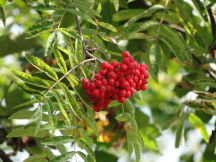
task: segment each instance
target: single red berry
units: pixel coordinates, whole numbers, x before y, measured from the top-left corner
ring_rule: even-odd
[[[108,77],[111,78],[115,80],[117,77],[116,73],[111,71],[108,73]]]
[[[107,70],[101,69],[99,73],[102,75],[105,75],[107,72]]]
[[[126,71],[127,69],[127,65],[123,64],[122,65],[121,63],[120,68],[122,71]]]
[[[101,80],[103,85],[107,85],[108,82],[107,79],[105,79],[105,78]]]
[[[95,74],[94,77],[96,80],[100,80],[101,79],[101,75],[99,74]]]
[[[123,51],[122,54],[123,57],[129,57],[130,55],[131,54],[127,51]]]
[[[145,71],[144,73],[145,79],[148,79],[149,75],[148,72]]]
[[[98,105],[93,105],[93,107],[96,112],[100,112],[100,107],[96,106]]]
[[[124,80],[121,84],[122,87],[128,87],[129,86],[129,82],[125,80],[125,82]]]
[[[147,89],[145,84],[144,84],[142,85],[141,85],[140,89],[142,90],[146,90]]]
[[[123,103],[127,100],[126,99],[125,97],[121,97],[117,100],[121,103]]]
[[[118,67],[119,63],[117,61],[113,61],[111,64],[112,66],[117,67]]]
[[[132,86],[130,89],[131,94],[135,93],[134,92],[134,88]]]
[[[103,69],[107,69],[108,68],[110,64],[107,62],[103,62],[102,64],[101,62],[101,66]]]
[[[112,65],[111,64],[108,68],[109,71],[113,71],[114,70],[114,66]]]
[[[131,62],[129,58],[124,58],[122,62],[125,64],[130,64],[130,62]]]
[[[99,93],[105,92],[106,88],[104,85],[101,85],[99,91],[101,92]]]
[[[120,96],[123,97],[126,95],[126,89],[125,91],[124,89],[120,91]]]
[[[131,92],[129,91],[127,91],[125,97],[127,97],[127,98],[131,96]]]
[[[100,80],[97,80],[95,83],[96,87],[100,86],[102,83]]]
[[[93,96],[99,96],[100,93],[98,89],[94,89],[92,93]]]
[[[119,87],[120,84],[119,81],[117,81],[114,83],[116,87]]]
[[[109,84],[112,85],[113,85],[115,81],[113,80],[115,79],[109,79]]]
[[[95,83],[93,82],[92,81],[89,85],[90,90],[91,89],[95,89]]]
[[[82,78],[82,82],[83,86],[85,84],[86,86],[89,82],[89,80],[85,78],[83,80]]]

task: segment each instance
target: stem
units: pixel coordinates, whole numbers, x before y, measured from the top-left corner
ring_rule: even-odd
[[[212,34],[214,39],[214,46],[216,46],[216,24],[212,11],[210,7],[207,11],[208,11],[209,16],[211,23]]]
[[[78,34],[80,35],[82,43],[82,46],[84,54],[84,59],[85,59],[87,55],[91,57],[91,58],[95,58],[97,62],[98,61],[100,63],[104,62],[102,61],[104,60],[101,60],[96,57],[86,50],[86,47],[85,42],[83,38],[83,36],[81,30],[80,21],[78,16],[76,14],[75,18],[77,27]]]
[[[0,157],[3,161],[8,162],[13,162],[4,151],[0,149]]]
[[[59,79],[49,88],[45,94],[45,97],[57,84],[71,73],[74,69],[83,64],[87,62],[95,60],[95,58],[90,58],[92,59],[88,59],[81,62],[73,67],[66,73],[64,74],[66,75],[64,75]]]

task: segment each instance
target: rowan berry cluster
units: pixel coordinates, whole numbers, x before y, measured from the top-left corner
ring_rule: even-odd
[[[147,71],[148,70],[148,66],[144,64],[138,64],[130,54],[129,52],[125,51],[123,52],[122,53],[123,59],[121,65],[119,62],[115,61],[111,62],[111,65],[107,62],[103,62],[101,65],[101,69],[99,73],[95,74],[93,79],[89,80],[85,78],[82,81],[82,87],[85,89],[86,93],[90,99],[93,103],[93,107],[95,111],[99,112],[101,108],[107,108],[109,103],[113,100],[118,100],[120,103],[124,103],[135,91],[146,90],[147,78],[148,80],[149,75]]]

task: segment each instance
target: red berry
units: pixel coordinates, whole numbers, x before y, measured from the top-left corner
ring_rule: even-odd
[[[99,70],[101,71],[99,72],[102,76],[106,74],[107,71],[102,69],[103,70]]]
[[[93,107],[96,112],[100,112],[100,107],[96,106],[98,105],[93,105]]]
[[[129,85],[128,81],[123,81],[121,84],[122,87],[128,87]]]
[[[115,81],[113,80],[115,79],[109,79],[109,84],[112,85],[113,85]]]
[[[116,88],[117,86],[118,88],[120,84],[117,80],[115,83]]]
[[[146,90],[146,85],[144,84],[139,88],[142,90]]]
[[[120,92],[120,96],[123,97],[126,95],[126,90],[121,90]]]
[[[101,75],[99,74],[95,74],[94,77],[96,80],[100,80],[101,79]]]
[[[108,82],[107,79],[105,79],[105,78],[101,80],[103,85],[107,85]]]
[[[131,92],[129,91],[127,91],[125,97],[127,97],[127,98],[131,96]]]
[[[121,103],[124,103],[126,100],[126,98],[124,97],[122,97],[117,100]]]
[[[99,96],[100,93],[98,89],[94,89],[92,93],[93,96]]]
[[[121,63],[120,68],[122,71],[126,71],[127,69],[127,65],[123,64],[122,65]]]
[[[95,83],[96,87],[100,86],[102,83],[100,80],[97,80]]]
[[[95,89],[95,83],[93,82],[91,82],[89,86],[90,89]]]
[[[84,85],[85,83],[85,85],[89,83],[88,79],[84,78],[83,80],[82,78],[82,84]]]
[[[123,57],[129,57],[130,55],[131,54],[127,51],[123,51],[122,54]]]
[[[109,71],[113,71],[114,70],[114,66],[112,65],[111,64],[108,68]]]
[[[116,67],[120,64],[116,61],[113,61],[111,64],[112,66]]]
[[[125,64],[130,64],[130,59],[128,58],[124,58],[122,62]]]
[[[101,62],[101,66],[103,69],[107,69],[108,68],[110,64],[107,62],[103,62],[102,64]]]
[[[111,72],[108,73],[108,77],[111,78],[115,80],[117,77],[116,73],[111,71]]]

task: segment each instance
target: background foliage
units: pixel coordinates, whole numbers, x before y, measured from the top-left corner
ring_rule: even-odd
[[[213,129],[215,124],[216,104],[215,100],[216,76],[216,42],[215,1],[205,0],[204,2],[193,0],[189,3],[182,0],[89,0],[16,0],[12,1],[0,0],[0,18],[4,26],[0,31],[0,64],[1,68],[0,89],[1,102],[0,109],[0,140],[1,146],[0,157],[4,161],[11,161],[10,157],[23,150],[27,151],[30,156],[24,161],[66,161],[71,158],[75,161],[78,157],[86,161],[117,161],[120,152],[125,151],[129,154],[136,153],[130,160],[141,161],[140,154],[144,152],[160,153],[157,143],[156,138],[160,137],[163,130],[168,129],[176,134],[175,148],[179,148],[184,139],[187,143],[187,135],[192,129],[196,129],[203,139],[199,144],[204,146],[201,157],[197,159],[194,153],[183,154],[178,161],[215,161],[216,131],[209,132],[205,127],[211,125]],[[85,77],[90,78],[99,69],[101,61],[121,60],[120,52],[128,49],[139,63],[145,63],[149,65],[150,77],[147,91],[134,94],[132,98],[122,105],[116,102],[112,102],[107,110],[97,113],[93,112],[91,105],[80,85],[80,80]],[[17,119],[27,119],[26,124],[17,125]],[[12,149],[14,151],[9,155],[2,150]]]

